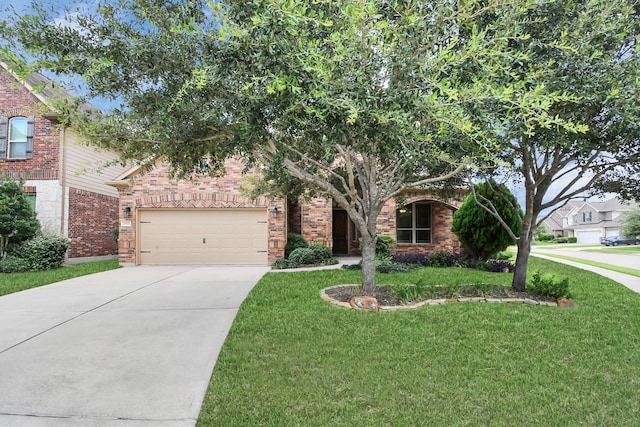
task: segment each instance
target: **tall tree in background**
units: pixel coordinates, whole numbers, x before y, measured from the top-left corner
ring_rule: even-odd
[[[571,199],[606,190],[627,194],[639,188],[639,175],[632,173],[640,169],[640,74],[638,45],[639,27],[638,2],[625,0],[571,0],[559,2],[543,2],[539,8],[528,10],[524,31],[532,35],[531,39],[514,41],[522,50],[530,53],[525,60],[513,65],[513,78],[519,79],[533,64],[546,64],[552,72],[546,75],[543,83],[549,91],[569,91],[579,98],[578,103],[554,102],[547,113],[568,122],[584,124],[588,129],[584,132],[568,132],[563,128],[530,123],[518,120],[504,124],[504,141],[501,148],[504,161],[510,172],[510,178],[524,186],[525,205],[519,235],[508,230],[517,241],[518,251],[512,287],[520,291],[525,289],[528,262],[535,229],[554,209],[562,206]],[[498,219],[500,214],[485,204]],[[553,45],[554,39],[561,44],[561,49]],[[515,215],[519,207],[513,203],[512,208]]]
[[[473,162],[486,163],[500,150],[504,131],[499,124],[520,123],[522,132],[551,127],[575,133],[582,127],[547,112],[549,106],[576,100],[568,92],[551,90],[544,85],[556,64],[529,60],[542,45],[529,43],[531,18],[547,26],[540,1],[456,1],[288,0],[224,1],[206,3],[200,0],[153,2],[142,0],[116,0],[102,4],[96,14],[70,13],[62,17],[36,6],[34,16],[18,16],[0,28],[7,37],[5,53],[23,52],[35,59],[34,68],[83,77],[90,94],[122,100],[123,106],[99,117],[82,117],[73,105],[60,106],[80,133],[96,144],[120,150],[124,159],[167,159],[178,172],[189,174],[203,157],[209,158],[213,172],[220,172],[224,159],[235,154],[263,167],[266,176],[280,182],[291,176],[326,195],[347,212],[362,236],[364,292],[374,287],[376,220],[385,202],[409,189],[433,185],[451,178]],[[565,38],[549,41],[560,53],[571,41]]]
[[[640,236],[640,208],[635,208],[630,210],[623,213],[622,222],[622,235],[626,237],[635,237]]]

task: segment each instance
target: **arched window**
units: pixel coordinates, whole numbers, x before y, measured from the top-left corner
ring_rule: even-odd
[[[19,159],[31,158],[33,153],[34,117],[27,118],[20,116],[9,118],[0,118],[0,158]]]
[[[425,202],[417,202],[402,207],[396,210],[396,240],[398,244],[426,244],[431,243],[431,231],[432,225],[431,203]]]

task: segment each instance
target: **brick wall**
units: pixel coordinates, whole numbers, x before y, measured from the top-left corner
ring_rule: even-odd
[[[116,244],[112,237],[112,230],[118,226],[118,198],[77,189],[69,188],[69,223],[68,236],[71,240],[69,252],[69,257],[81,257],[111,255],[116,253],[117,249]]]
[[[396,244],[395,253],[428,253],[437,250],[443,250],[457,252],[461,250],[461,244],[457,237],[451,230],[453,214],[460,205],[463,198],[457,197],[443,202],[439,200],[433,195],[427,192],[410,192],[403,195],[403,201],[404,205],[410,204],[416,202],[431,202],[432,210],[432,243],[428,244]],[[398,207],[395,200],[389,200],[385,205],[384,214],[380,215],[378,230],[378,234],[390,234],[395,238],[395,212]]]
[[[32,159],[21,159],[9,160],[5,158],[0,159],[0,172],[4,175],[15,179],[32,180],[55,180],[59,178],[59,166],[60,132],[56,123],[41,116],[44,105],[28,90],[17,82],[15,78],[8,74],[4,69],[0,68],[0,117],[35,116],[34,150]]]
[[[323,198],[314,198],[307,202],[301,204],[301,228],[302,234],[309,244],[321,244],[329,247],[333,247],[332,218],[332,203],[331,199]]]
[[[262,197],[253,200],[245,196],[240,189],[244,179],[248,176],[242,173],[245,166],[240,160],[229,160],[225,163],[226,175],[218,178],[200,176],[190,180],[181,180],[171,179],[167,165],[161,165],[148,172],[132,177],[132,186],[119,188],[120,200],[119,215],[120,213],[119,259],[122,264],[136,264],[136,214],[138,208],[266,208],[268,212],[269,229],[268,244],[268,258],[270,262],[284,257],[286,226],[286,208],[284,199],[269,199]],[[124,208],[129,208],[131,213],[127,217]],[[277,216],[273,214],[275,207],[280,212]]]

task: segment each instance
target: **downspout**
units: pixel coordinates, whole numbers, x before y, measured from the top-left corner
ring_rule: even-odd
[[[61,236],[69,237],[64,233],[67,228],[68,219],[66,215],[67,200],[66,181],[66,134],[67,126],[62,126],[60,134],[60,152],[59,177],[62,190],[61,199],[61,215],[60,232]]]

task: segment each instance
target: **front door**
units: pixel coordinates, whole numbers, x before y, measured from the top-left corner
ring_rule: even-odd
[[[332,225],[333,243],[333,254],[348,254],[349,245],[348,244],[348,226],[349,222],[347,213],[343,210],[333,210],[332,220],[333,226]]]

